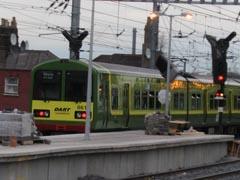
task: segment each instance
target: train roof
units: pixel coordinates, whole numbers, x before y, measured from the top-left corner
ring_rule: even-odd
[[[93,68],[95,68],[98,72],[115,74],[122,75],[128,75],[142,77],[147,77],[164,79],[162,75],[160,74],[159,70],[155,69],[145,68],[140,67],[123,65],[117,64],[108,63],[100,62],[94,62],[93,60]],[[205,75],[193,74],[192,77],[188,78],[188,81],[192,82],[192,81],[209,84],[213,83],[212,75],[208,74],[209,75]],[[239,79],[228,78],[226,82],[224,83],[227,85],[240,86],[240,79],[238,80]],[[180,80],[185,81],[187,80],[182,76],[177,76],[176,80]],[[88,60],[82,60],[87,64],[88,64]]]
[[[164,79],[163,78],[161,75],[158,70],[154,69],[144,68],[132,66],[121,65],[117,64],[113,64],[100,62],[96,62],[95,65],[99,67],[99,66],[105,68],[103,69],[107,69],[111,74],[128,75],[132,75],[142,77],[151,77]]]

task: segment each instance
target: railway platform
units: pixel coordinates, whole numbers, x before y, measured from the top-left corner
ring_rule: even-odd
[[[12,180],[75,180],[86,179],[86,177],[95,177],[98,179],[129,179],[143,176],[147,176],[182,169],[202,166],[215,163],[221,161],[228,153],[228,143],[235,138],[229,135],[190,135],[192,134],[170,136],[162,135],[145,135],[144,131],[122,131],[124,132],[91,133],[89,141],[84,140],[84,134],[59,135],[55,136],[48,136],[42,137],[52,142],[48,144],[19,145],[15,147],[5,146],[0,145],[0,169],[1,179]]]

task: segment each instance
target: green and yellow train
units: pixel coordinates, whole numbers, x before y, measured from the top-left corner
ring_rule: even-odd
[[[158,102],[158,92],[166,87],[165,79],[163,79],[158,70],[106,63],[97,62],[93,62],[92,83],[91,116],[91,127],[93,131],[98,131],[120,129],[144,129],[144,115],[157,111],[164,112],[164,107]],[[32,81],[31,108],[38,129],[43,132],[84,132],[85,127],[86,113],[87,80],[88,68],[88,60],[82,60],[77,61],[69,60],[51,60],[38,65],[32,70]],[[209,132],[213,132],[218,129],[219,123],[216,118],[218,103],[214,96],[219,86],[212,84],[212,78],[205,76],[196,76],[192,78],[185,79],[179,76],[171,85],[171,91],[170,112],[172,119],[188,120],[194,128],[200,129]],[[237,134],[236,133],[240,127],[240,84],[237,80],[227,79],[225,91],[225,104],[222,124],[225,132]]]

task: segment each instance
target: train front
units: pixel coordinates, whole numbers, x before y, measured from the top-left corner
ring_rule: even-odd
[[[40,65],[34,68],[32,72],[32,78],[33,82],[32,91],[32,111],[34,118],[36,124],[39,130],[44,133],[63,132],[84,132],[85,127],[86,113],[86,105],[87,83],[87,66],[76,61],[64,60],[66,61],[54,60]],[[93,106],[91,103],[91,121],[92,119]]]

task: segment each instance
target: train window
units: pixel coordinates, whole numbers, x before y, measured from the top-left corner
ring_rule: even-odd
[[[140,94],[140,90],[135,90],[134,93],[134,108],[136,109],[140,109],[140,98],[141,100]]]
[[[147,109],[148,107],[148,101],[147,103],[148,99],[148,91],[144,90],[142,93],[142,109]]]
[[[112,94],[112,108],[113,110],[117,110],[118,108],[118,88],[112,88],[112,92],[111,90]]]
[[[234,97],[234,108],[235,110],[239,110],[240,108],[240,96],[236,95]]]
[[[184,108],[184,93],[179,93],[177,92],[173,94],[173,108],[176,110],[183,110]]]
[[[158,92],[156,90],[155,95],[155,97],[156,101],[155,99],[156,105],[156,109],[160,109],[161,108],[161,104],[158,99]]]
[[[209,109],[212,110],[217,110],[219,105],[219,100],[215,99],[215,95],[210,95],[209,98]],[[227,108],[226,101],[227,97],[226,95],[224,101],[223,99],[224,103],[224,110],[227,110],[228,106]]]
[[[209,98],[209,102],[210,100],[209,105],[209,109],[212,110],[216,110],[218,105],[218,104],[217,100],[213,99],[215,98],[214,95],[210,95]]]
[[[44,70],[40,70],[35,73],[34,81],[33,94],[33,99],[40,100],[60,100],[61,96],[61,72],[59,71]]]
[[[201,108],[201,104],[202,102],[201,101],[202,97],[201,99],[201,94],[195,93],[192,94],[191,103],[191,109],[194,110],[200,110]]]
[[[68,101],[77,101],[75,102],[82,101],[86,101],[87,87],[87,71],[68,71],[66,72],[65,83],[65,100]]]
[[[154,105],[155,95],[154,91],[149,91],[148,95],[149,99],[149,109],[154,109]]]

